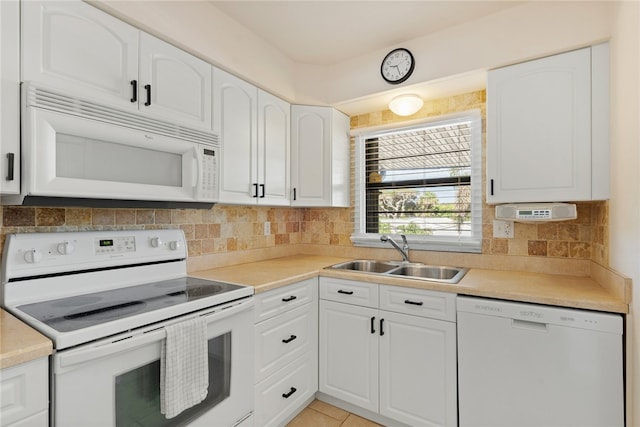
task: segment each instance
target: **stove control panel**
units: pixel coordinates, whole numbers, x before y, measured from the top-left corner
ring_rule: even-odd
[[[102,238],[96,238],[94,241],[94,249],[96,254],[113,254],[131,252],[135,252],[136,248],[135,237],[131,236],[116,236],[118,237]]]
[[[172,260],[184,261],[187,257],[187,247],[184,232],[178,229],[156,229],[154,230],[120,230],[77,232],[31,233],[11,234],[7,235],[2,267],[4,271],[3,282],[12,278],[29,277],[40,275],[132,264]]]

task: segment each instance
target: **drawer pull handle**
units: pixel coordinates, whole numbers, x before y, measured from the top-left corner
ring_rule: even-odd
[[[282,301],[285,302],[289,302],[293,300],[297,299],[297,296],[293,295],[287,298],[283,298]]]
[[[291,342],[297,338],[297,336],[296,335],[292,335],[287,339],[283,339],[282,342],[286,344]]]
[[[404,301],[406,305],[407,304],[421,306],[423,305],[423,301],[412,301],[407,299],[407,300]]]
[[[347,295],[351,295],[355,292],[353,291],[346,291],[341,289],[337,291],[338,293]]]
[[[287,393],[282,394],[282,397],[286,399],[288,398],[296,392],[298,390],[294,387],[291,387],[289,392]]]
[[[371,334],[375,334],[375,316],[370,318],[370,328]]]

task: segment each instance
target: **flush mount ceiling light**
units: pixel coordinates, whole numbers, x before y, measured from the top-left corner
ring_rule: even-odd
[[[411,115],[415,113],[422,108],[424,103],[422,99],[417,95],[413,94],[405,94],[394,97],[389,104],[389,109],[397,115],[402,116],[407,116]]]

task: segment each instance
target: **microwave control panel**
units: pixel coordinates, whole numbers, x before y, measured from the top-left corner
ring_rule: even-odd
[[[217,184],[218,156],[215,148],[203,148],[201,175],[200,198],[204,200],[213,201],[217,201],[217,192],[218,188]]]

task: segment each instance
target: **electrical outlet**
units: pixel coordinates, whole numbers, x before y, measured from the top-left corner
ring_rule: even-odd
[[[264,224],[264,235],[270,235],[271,231],[270,228],[270,223],[269,221],[265,221]]]
[[[493,238],[514,238],[514,221],[494,220],[493,223]]]

